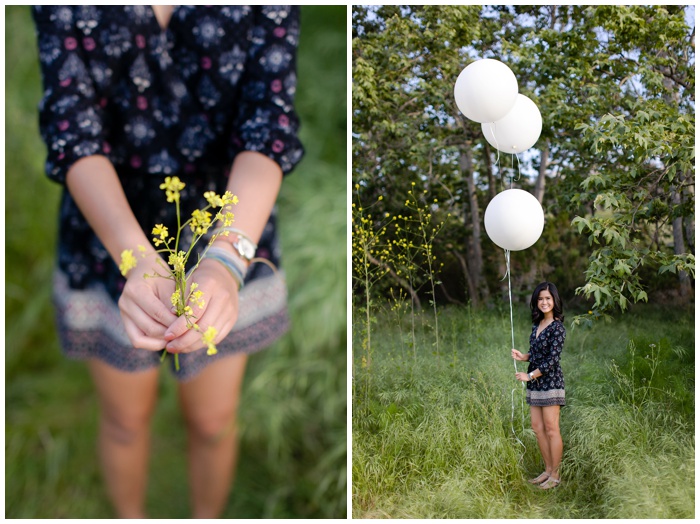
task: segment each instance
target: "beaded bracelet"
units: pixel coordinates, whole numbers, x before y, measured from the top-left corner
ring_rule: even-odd
[[[243,267],[240,261],[233,255],[225,249],[216,247],[210,247],[205,253],[203,258],[208,258],[220,262],[227,268],[239,285],[239,290],[244,286],[245,274],[247,270]]]

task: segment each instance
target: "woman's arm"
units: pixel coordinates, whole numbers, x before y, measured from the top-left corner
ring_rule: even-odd
[[[138,223],[128,203],[114,167],[106,157],[95,155],[81,158],[70,167],[66,176],[67,188],[84,216],[115,262],[120,263],[122,250],[145,247],[136,267],[129,272],[119,303],[127,334],[134,347],[152,350],[161,350],[165,346],[164,331],[178,318],[170,311],[170,296],[175,288],[171,280],[159,278],[143,278],[144,274],[165,271],[156,262],[159,257]]]
[[[297,5],[278,9],[277,16],[271,16],[268,8],[257,6],[253,10],[255,38],[249,47],[239,97],[236,101],[236,113],[232,115],[233,134],[228,153],[233,162],[227,189],[239,198],[239,202],[232,210],[235,216],[233,227],[241,231],[254,243],[258,242],[267,223],[279,191],[283,175],[289,173],[303,156],[303,148],[298,137],[299,120],[294,108],[296,85],[296,54],[299,37],[300,9]],[[203,309],[193,309],[201,331],[213,326],[218,332],[215,342],[222,340],[234,325],[238,314],[238,287],[234,278],[220,262],[205,258],[191,277],[204,294],[205,304]],[[174,352],[188,352],[204,346],[201,335],[194,330],[188,330],[184,318],[171,325],[166,334],[167,350]],[[220,237],[214,244],[234,255],[232,243],[237,240],[237,234],[233,233],[227,237]]]
[[[282,170],[278,164],[266,156],[256,152],[242,152],[237,156],[233,165],[227,189],[239,198],[239,202],[231,210],[234,214],[234,227],[242,232],[256,244],[259,240],[273,208],[282,182]],[[212,325],[217,331],[217,343],[225,337],[234,325],[238,314],[238,283],[224,266],[218,261],[204,258],[201,262],[191,278],[202,292],[205,300],[204,308],[194,310],[198,325],[203,332]],[[170,326],[165,334],[165,338],[168,342],[166,349],[175,353],[190,352],[204,347],[201,334],[187,328],[186,318],[182,317]],[[233,233],[227,237],[222,235],[213,243],[216,247],[226,249],[232,256],[238,256],[232,245],[237,236]],[[245,260],[239,259],[246,265]]]
[[[104,156],[95,155],[82,158],[70,167],[66,180],[67,188],[86,219],[113,259],[119,264],[122,251],[126,249],[134,249],[138,244],[146,247],[151,253],[155,252],[136,219],[127,200],[115,169],[110,161]]]
[[[523,361],[529,361],[530,357],[530,353],[528,353],[524,354],[519,351],[518,350],[513,348],[511,352],[512,357],[516,360]]]
[[[522,372],[517,372],[516,375],[516,379],[521,381],[526,382],[530,381],[530,375],[532,375],[532,379],[536,379],[542,376],[544,376],[543,375],[539,369],[537,369],[530,373]]]

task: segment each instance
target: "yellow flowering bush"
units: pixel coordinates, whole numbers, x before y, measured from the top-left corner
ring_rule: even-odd
[[[180,193],[186,185],[177,177],[166,177],[164,183],[158,186],[165,191],[167,202],[176,204],[177,230],[174,237],[163,224],[156,224],[151,231],[153,243],[157,253],[167,254],[167,267],[160,258],[156,261],[166,270],[166,274],[155,272],[150,275],[145,273],[144,278],[159,277],[171,279],[175,284],[175,290],[171,297],[171,302],[178,316],[185,316],[188,328],[194,329],[202,334],[202,342],[206,345],[208,356],[218,353],[214,342],[218,332],[212,325],[203,332],[194,320],[193,305],[201,309],[206,304],[196,282],[188,283],[188,275],[185,270],[187,262],[195,246],[217,221],[225,228],[233,224],[234,214],[224,208],[238,203],[238,198],[227,190],[222,196],[210,190],[203,195],[209,204],[205,207],[194,211],[188,220],[182,223],[180,208]],[[131,248],[121,252],[120,272],[125,276],[136,266],[138,261]],[[195,234],[187,251],[180,249],[180,234],[187,226]],[[202,256],[219,235],[228,235],[228,231],[221,231],[212,235]],[[143,246],[136,247],[143,258],[146,250]],[[174,354],[175,366],[179,370],[178,354]],[[202,257],[200,256],[193,269],[197,267]],[[219,209],[213,216],[210,210]],[[163,360],[168,352],[163,349]]]

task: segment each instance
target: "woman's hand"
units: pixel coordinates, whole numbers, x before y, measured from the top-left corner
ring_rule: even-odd
[[[204,307],[200,308],[195,304],[190,304],[194,313],[194,318],[190,322],[196,322],[201,332],[187,327],[187,321],[183,315],[170,324],[165,334],[166,346],[167,351],[173,353],[188,353],[203,348],[205,344],[202,339],[202,333],[212,326],[218,331],[214,342],[219,343],[230,331],[238,318],[238,283],[224,265],[215,260],[204,258],[191,276],[189,280],[198,284],[197,290],[202,292]]]
[[[523,372],[518,372],[515,374],[516,380],[523,382],[527,382],[529,381],[529,377],[527,373]]]
[[[155,272],[163,274],[166,270],[156,262],[157,254],[153,253],[139,260],[138,264],[128,274],[125,286],[118,303],[127,334],[134,347],[154,351],[161,350],[166,346],[165,334],[166,330],[177,318],[171,310],[170,298],[174,290],[174,282],[169,279],[157,277],[144,278],[144,275],[151,275]]]
[[[521,361],[527,361],[527,356],[522,353],[516,349],[512,349],[511,353],[513,358],[516,360]]]

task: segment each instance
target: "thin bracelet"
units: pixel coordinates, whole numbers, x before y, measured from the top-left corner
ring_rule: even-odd
[[[222,248],[214,247],[210,247],[205,253],[203,257],[215,260],[223,264],[227,268],[239,285],[239,290],[244,286],[245,274],[246,273],[239,265],[237,258],[229,252]]]
[[[240,230],[236,228],[232,227],[223,227],[215,230],[213,233],[218,234],[222,232],[229,232],[238,234],[241,237],[247,240],[257,247],[257,244],[254,242],[252,240],[247,234]]]

